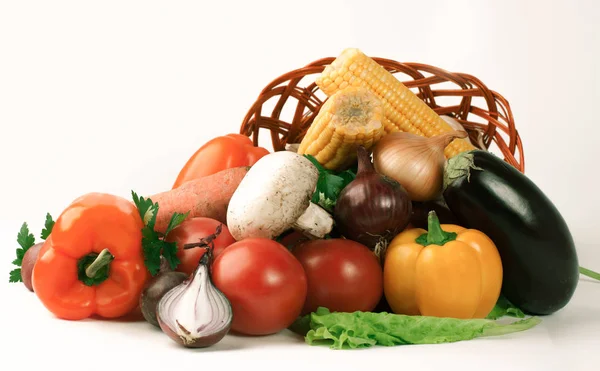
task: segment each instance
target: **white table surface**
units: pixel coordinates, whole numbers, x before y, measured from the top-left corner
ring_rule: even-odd
[[[212,347],[203,349],[189,349],[181,347],[158,329],[143,321],[133,322],[86,320],[82,321],[65,321],[56,319],[38,302],[36,296],[21,286],[11,286],[7,292],[14,305],[4,306],[2,314],[3,332],[11,335],[4,339],[10,343],[10,360],[26,360],[27,370],[53,369],[66,371],[137,370],[175,370],[181,368],[201,369],[313,370],[413,369],[418,370],[527,370],[532,371],[597,370],[600,359],[600,284],[583,277],[571,302],[562,310],[553,315],[543,317],[541,324],[527,331],[498,337],[481,338],[449,344],[378,347],[356,350],[333,350],[323,346],[310,346],[304,343],[302,338],[287,330],[275,335],[259,337],[247,337],[228,335],[219,343]],[[3,356],[0,361],[7,365],[8,360]]]

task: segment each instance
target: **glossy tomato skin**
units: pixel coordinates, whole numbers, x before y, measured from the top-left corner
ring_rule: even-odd
[[[201,258],[205,254],[205,249],[201,248],[195,248],[184,250],[183,245],[190,243],[197,243],[202,239],[214,234],[218,226],[222,223],[214,219],[201,217],[187,219],[169,233],[166,240],[170,242],[177,241],[177,256],[182,263],[175,270],[191,275],[195,270]],[[223,224],[221,232],[214,241],[213,257],[217,256],[227,247],[235,242],[226,225]]]
[[[276,333],[290,326],[300,314],[306,297],[307,289],[307,282],[306,275],[300,263],[284,246],[273,240],[262,238],[249,238],[237,242],[231,245],[220,254],[213,262],[212,273],[213,282],[218,289],[222,291],[231,303],[233,311],[232,331],[247,335],[266,335]]]
[[[311,240],[298,246],[293,250],[296,257],[302,265],[306,273],[308,281],[308,291],[302,314],[309,313],[316,310],[319,306],[325,307],[332,311],[344,312],[365,311],[371,311],[375,309],[383,295],[383,273],[380,263],[372,251],[360,243],[345,239]]]
[[[283,245],[289,250],[294,250],[292,249],[300,244],[310,240],[311,239],[300,232],[295,230],[288,233],[284,232],[280,237],[279,242]]]

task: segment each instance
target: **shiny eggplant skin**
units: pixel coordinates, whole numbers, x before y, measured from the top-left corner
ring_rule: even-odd
[[[448,207],[443,199],[436,199],[434,200],[420,202],[416,201],[412,201],[412,211],[410,223],[413,227],[427,229],[428,221],[428,215],[431,210],[435,211],[441,224],[459,224],[456,218]]]
[[[561,309],[572,299],[579,277],[579,263],[572,236],[565,221],[553,203],[528,177],[500,158],[487,151],[475,150],[457,155],[449,160],[445,170],[443,198],[462,226],[479,230],[491,238],[498,248],[503,264],[503,281],[502,292],[507,299],[527,313],[537,315],[549,315]]]

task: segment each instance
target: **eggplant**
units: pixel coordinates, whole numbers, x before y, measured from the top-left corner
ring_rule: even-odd
[[[428,215],[431,210],[435,211],[441,224],[459,224],[456,218],[445,202],[443,198],[427,201],[412,201],[412,213],[410,223],[413,227],[427,229],[428,223]]]
[[[449,159],[444,172],[443,198],[462,226],[479,230],[487,235],[495,244],[502,259],[503,271],[502,292],[507,299],[529,315],[549,315],[563,308],[571,300],[579,279],[579,263],[572,235],[565,221],[551,200],[526,176],[508,163],[491,153],[483,150],[475,150],[462,153]]]

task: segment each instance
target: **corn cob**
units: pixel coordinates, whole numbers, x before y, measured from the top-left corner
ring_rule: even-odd
[[[323,105],[300,144],[298,154],[310,154],[327,169],[338,170],[350,166],[356,158],[356,150],[359,144],[369,150],[386,133],[382,124],[383,114],[382,101],[367,89],[359,87],[351,87],[331,95]]]
[[[384,68],[372,59],[364,54],[359,49],[347,48],[329,65],[325,69],[320,76],[316,79],[316,83],[327,96],[331,96],[337,92],[348,87],[363,87],[367,88],[382,100],[384,111],[383,123],[386,133],[397,131],[410,132],[422,136],[431,137],[454,129],[447,123],[434,111],[400,81]],[[449,158],[461,152],[476,149],[473,145],[467,141],[459,138],[450,143],[445,149],[445,156]]]

